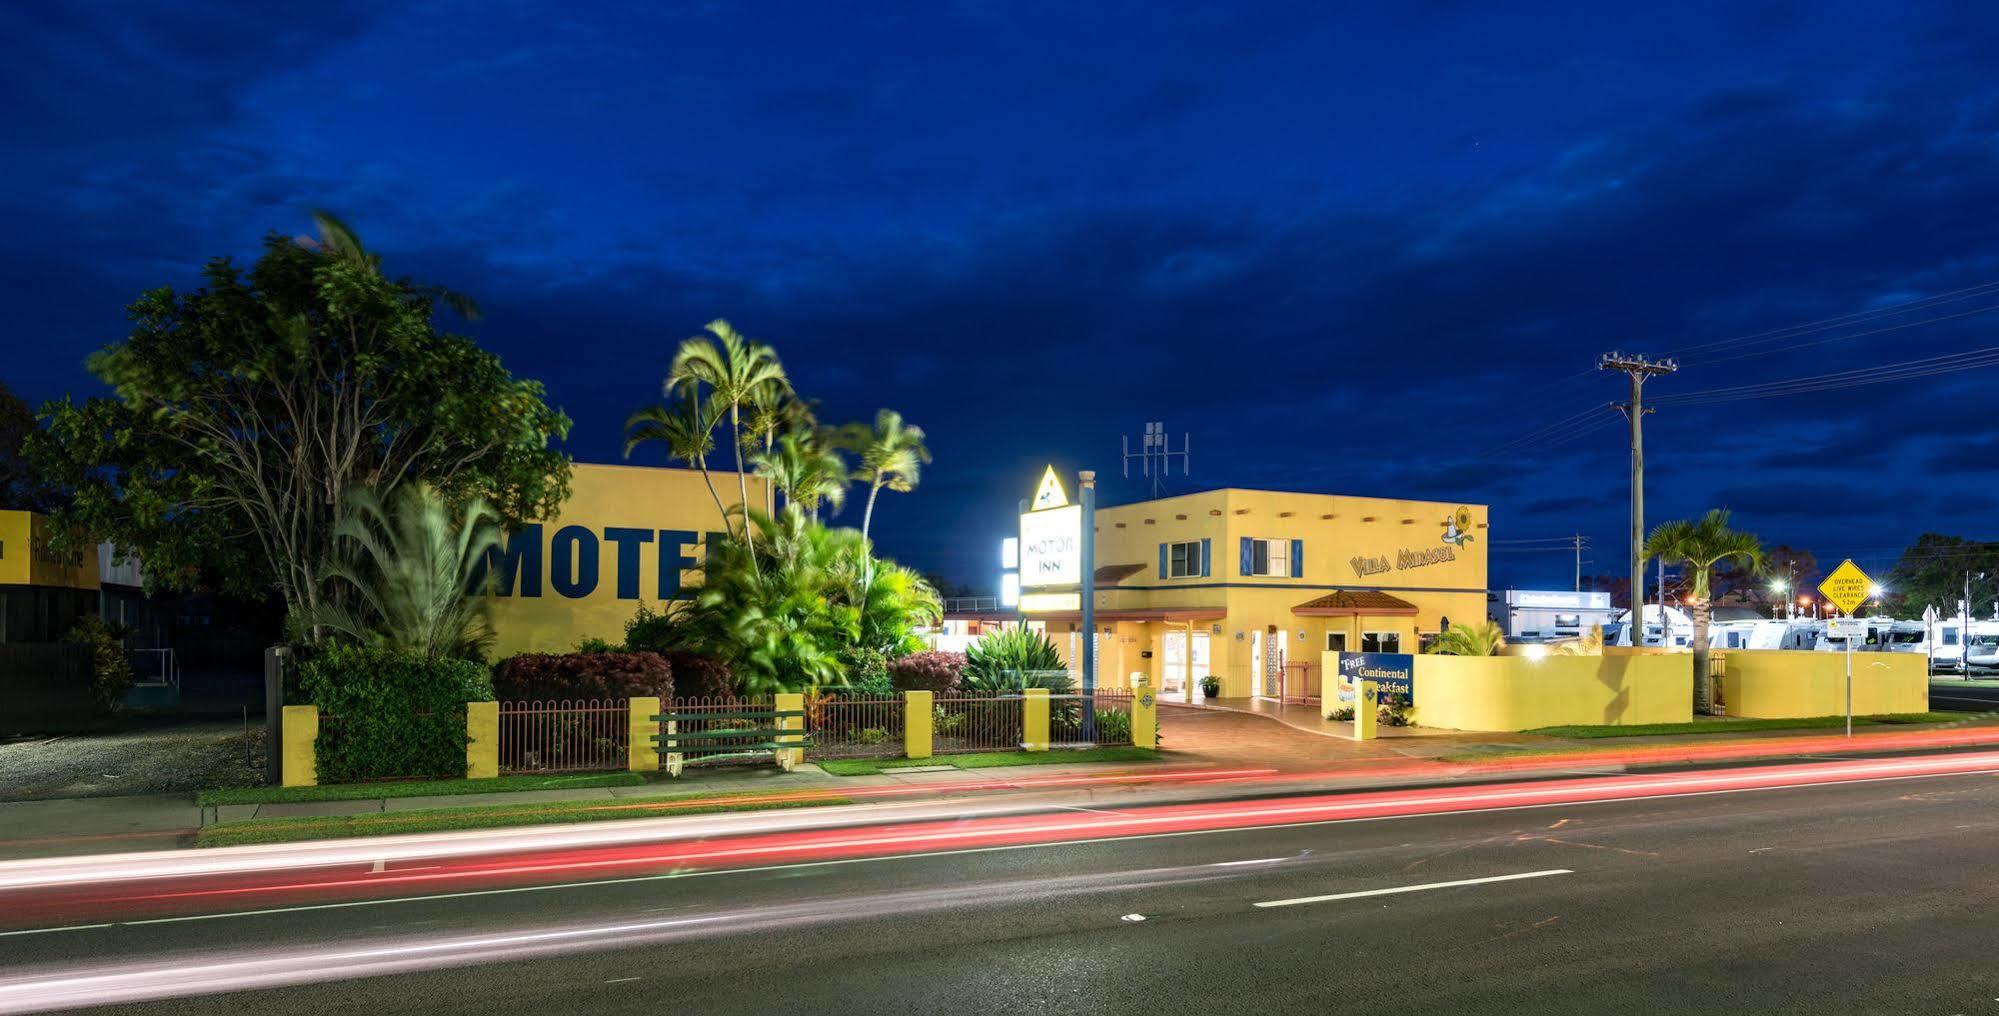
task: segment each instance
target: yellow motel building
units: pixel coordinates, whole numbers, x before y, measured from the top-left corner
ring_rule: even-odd
[[[1201,677],[1212,675],[1221,683],[1220,697],[1303,700],[1320,697],[1322,653],[1329,651],[1412,653],[1446,624],[1479,622],[1486,608],[1488,508],[1484,505],[1228,488],[1096,509],[1096,611],[1099,686],[1122,687],[1140,673],[1169,701],[1199,701]],[[1030,612],[1028,622],[1042,626],[1075,667],[1082,637],[1078,611]],[[958,624],[1006,622],[1018,615],[991,611],[949,615]]]
[[[554,517],[513,530],[489,569],[493,580],[492,621],[497,633],[495,659],[525,651],[556,652],[571,650],[583,638],[601,638],[616,643],[641,602],[653,605],[687,596],[700,581],[698,569],[709,542],[725,530],[720,507],[732,508],[740,502],[739,477],[735,472],[710,471],[708,483],[698,470],[577,463],[572,466],[571,494]],[[743,478],[753,508],[765,505],[766,480],[753,476]]]

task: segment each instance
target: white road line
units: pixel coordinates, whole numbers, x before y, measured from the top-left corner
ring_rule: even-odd
[[[1255,865],[1280,863],[1290,858],[1275,858],[1253,859],[1222,862],[1215,862],[1209,865],[1213,867],[1229,867]]]
[[[1270,908],[1409,893],[1441,889],[1540,878],[1575,873],[1568,869],[1551,869],[1539,871],[1434,883],[1260,902],[1253,904],[1259,908]]]
[[[0,937],[21,936],[61,932],[99,929],[113,927],[113,923],[94,924],[43,928],[0,932]]]

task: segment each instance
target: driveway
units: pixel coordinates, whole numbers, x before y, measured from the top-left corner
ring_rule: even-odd
[[[0,742],[0,801],[141,795],[184,792],[213,787],[262,783],[264,731],[253,726],[246,737],[240,722],[189,722],[168,726],[108,733],[20,739]]]
[[[1402,759],[1408,757],[1384,741],[1361,742],[1301,730],[1268,716],[1220,709],[1164,705],[1160,709],[1161,742],[1173,761],[1198,761],[1227,766],[1257,765],[1292,771],[1319,769],[1331,763],[1370,759]]]

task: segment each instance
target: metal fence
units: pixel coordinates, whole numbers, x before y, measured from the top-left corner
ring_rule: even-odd
[[[1058,745],[1073,744],[1084,746],[1132,745],[1132,692],[1128,689],[1100,689],[1095,691],[1092,711],[1094,722],[1086,737],[1079,724],[1073,741],[1066,740],[1061,732],[1051,729],[1051,740]],[[1054,710],[1051,705],[1051,728],[1056,723]],[[1080,720],[1081,712],[1080,708],[1074,711]]]
[[[934,700],[934,754],[1019,750],[1023,733],[1022,699],[1017,696],[995,696],[940,694]]]
[[[659,727],[661,732],[683,734],[708,733],[765,726],[772,722],[729,718],[730,714],[752,711],[763,711],[775,708],[771,696],[736,697],[711,696],[676,699],[663,703],[663,711],[687,717]],[[768,763],[771,754],[754,747],[764,741],[747,733],[743,738],[705,738],[698,741],[703,755],[722,755],[730,757],[704,759],[700,754],[690,757],[687,761],[714,764],[735,762]]]
[[[809,697],[806,702],[806,726],[810,739],[808,756],[826,758],[897,757],[904,755],[905,704],[901,696],[881,697],[847,697],[835,694]]]
[[[626,769],[628,765],[629,707],[624,699],[501,702],[499,709],[499,769],[504,773],[543,773]]]

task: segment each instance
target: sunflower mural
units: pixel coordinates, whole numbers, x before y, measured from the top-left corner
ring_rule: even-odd
[[[1475,540],[1470,531],[1473,524],[1473,517],[1468,507],[1461,506],[1448,516],[1444,524],[1443,542],[1453,546],[1462,547]]]

